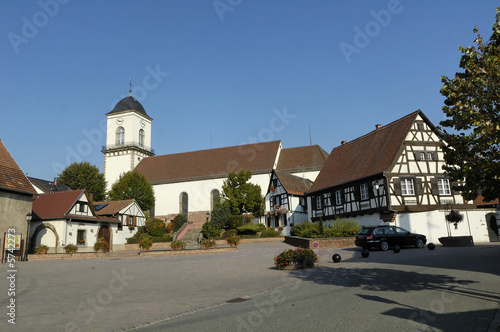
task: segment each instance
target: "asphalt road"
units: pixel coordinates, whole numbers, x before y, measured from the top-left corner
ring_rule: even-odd
[[[132,330],[142,332],[165,331],[359,331],[496,331],[500,323],[499,307],[500,297],[500,246],[477,246],[473,248],[438,248],[434,251],[413,249],[406,249],[397,254],[390,252],[372,252],[367,260],[355,257],[339,263],[329,262],[311,270],[299,270],[289,273],[301,281],[250,297],[172,318]]]
[[[237,251],[219,254],[148,258],[115,258],[79,261],[19,262],[16,267],[15,298],[7,294],[12,282],[6,278],[0,279],[0,302],[3,309],[0,331],[267,331],[495,331],[500,325],[500,246],[488,244],[465,248],[444,248],[439,246],[433,251],[426,249],[403,249],[400,253],[372,251],[368,258],[362,258],[358,248],[316,250],[321,257],[319,266],[308,270],[278,271],[273,265],[274,256],[290,246],[280,242],[241,244]],[[8,323],[9,300],[16,299],[16,325]],[[331,257],[334,252],[342,255],[341,263],[333,263]],[[9,276],[8,267],[3,264],[4,276]]]

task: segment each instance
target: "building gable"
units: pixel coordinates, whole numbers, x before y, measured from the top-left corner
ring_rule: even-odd
[[[31,195],[37,192],[35,190],[27,178],[3,144],[0,139],[0,189],[22,193]]]

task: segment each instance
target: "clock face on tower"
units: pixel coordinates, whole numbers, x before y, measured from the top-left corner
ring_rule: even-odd
[[[143,120],[140,121],[140,126],[143,127],[145,127],[145,121]]]
[[[116,121],[117,125],[120,125],[120,127],[123,123],[123,118],[118,118]]]

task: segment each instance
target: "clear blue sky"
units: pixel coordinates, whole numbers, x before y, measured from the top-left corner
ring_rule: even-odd
[[[49,180],[56,176],[59,167],[73,161],[88,161],[103,170],[102,145],[106,145],[100,124],[117,101],[128,94],[129,78],[133,79],[135,96],[153,119],[152,147],[158,155],[281,139],[285,148],[308,145],[310,127],[313,144],[318,144],[328,152],[343,140],[351,140],[373,130],[375,124],[386,124],[420,108],[436,126],[443,117],[441,109],[444,99],[439,93],[442,75],[455,76],[461,55],[457,47],[473,45],[475,25],[486,39],[490,37],[498,0],[467,1],[394,0],[374,1],[195,0],[147,1],[41,0],[37,1],[1,1],[0,6],[0,90],[1,106],[0,138],[24,172],[31,176]]]

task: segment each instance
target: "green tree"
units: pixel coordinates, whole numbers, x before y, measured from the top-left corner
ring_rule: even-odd
[[[87,162],[76,163],[75,162],[66,167],[59,176],[60,182],[66,185],[73,190],[86,189],[88,193],[93,194],[94,200],[97,201],[101,201],[105,200],[106,182],[104,176],[104,174],[100,173],[98,167]]]
[[[460,61],[460,67],[465,71],[457,73],[452,80],[443,75],[441,93],[446,99],[442,108],[447,118],[440,122],[444,134],[443,140],[448,144],[443,148],[447,165],[443,167],[446,173],[452,181],[466,180],[453,188],[461,192],[466,199],[472,200],[479,194],[483,195],[487,201],[500,197],[500,110],[500,7],[498,7],[492,34],[488,42],[484,42],[476,26],[473,32],[478,34],[475,40],[477,47],[458,47],[463,54]]]
[[[186,215],[184,214],[178,214],[174,217],[173,222],[174,226],[173,231],[175,232],[179,230],[182,226],[183,225],[188,222],[188,219]]]
[[[229,173],[228,177],[224,182],[222,188],[221,201],[226,203],[229,207],[232,214],[235,215],[240,215],[244,213],[250,213],[259,219],[264,213],[264,198],[262,195],[260,186],[248,182],[252,176],[250,170],[241,170],[237,173],[233,172]]]
[[[221,229],[228,228],[230,220],[231,215],[231,211],[227,203],[223,202],[219,202],[217,203],[216,203],[212,211],[211,216],[211,221],[216,228]]]
[[[148,212],[154,205],[155,199],[153,188],[147,179],[140,173],[136,171],[132,171],[121,175],[117,181],[113,185],[108,195],[111,200],[118,200],[135,199],[138,204],[144,212]]]

